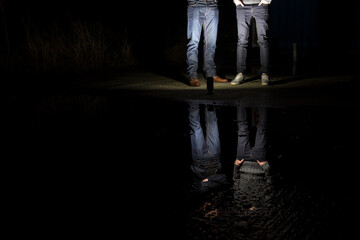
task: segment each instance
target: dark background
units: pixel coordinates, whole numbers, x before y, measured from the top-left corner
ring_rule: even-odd
[[[8,197],[11,214],[7,221],[14,233],[19,235],[24,224],[26,234],[43,234],[48,237],[48,232],[69,235],[72,228],[80,235],[97,233],[101,236],[114,233],[118,236],[147,234],[156,236],[165,229],[174,230],[169,239],[187,232],[188,214],[196,204],[186,195],[188,187],[184,174],[189,174],[190,152],[186,105],[163,101],[146,101],[130,99],[117,94],[103,97],[100,93],[71,95],[46,93],[9,91],[3,87],[3,92],[10,95],[4,99],[5,138],[8,162],[14,167],[7,169],[6,185],[10,191]],[[356,138],[359,132],[358,122],[359,116],[358,109],[333,107],[322,109],[306,107],[302,109],[275,109],[272,121],[272,153],[290,189],[303,192],[295,203],[283,204],[285,210],[289,205],[304,217],[294,222],[301,229],[305,221],[312,225],[330,216],[321,227],[328,237],[335,231],[334,239],[341,239],[344,233],[349,236],[355,232],[358,213],[358,198],[356,194],[358,164],[353,164],[358,155]],[[1,70],[10,72],[10,77],[20,69],[26,73],[30,70],[27,52],[27,30],[31,29],[32,39],[51,31],[56,26],[71,32],[74,22],[79,21],[90,27],[94,23],[99,23],[111,29],[116,41],[128,41],[137,64],[131,67],[161,72],[168,71],[184,71],[186,44],[186,12],[187,4],[185,0],[165,1],[82,1],[54,0],[50,1],[0,0],[1,13],[0,36]],[[285,64],[292,64],[292,43],[297,42],[299,59],[305,71],[310,68],[326,75],[349,73],[356,73],[359,65],[360,31],[359,1],[291,0],[274,0],[270,7],[270,40],[272,64],[279,73],[286,73]],[[235,74],[237,30],[235,8],[231,0],[219,0],[220,18],[216,59],[218,69],[227,74]],[[230,171],[234,155],[236,140],[234,108],[221,108],[218,113],[224,152],[228,156],[225,167]],[[312,217],[313,206],[318,208],[319,218]],[[28,82],[35,81],[27,76],[21,80]],[[13,61],[20,54],[25,60]],[[17,66],[3,68],[8,62]],[[106,45],[111,52],[116,51],[110,45]],[[284,226],[289,223],[284,217]],[[255,53],[250,59],[259,57]],[[311,193],[305,198],[307,191]]]
[[[10,40],[1,37],[2,53],[6,52],[6,40],[13,48],[21,47],[20,39],[24,38],[24,24],[34,24],[39,29],[44,31],[53,28],[54,24],[70,28],[72,22],[79,21],[90,23],[99,23],[113,28],[114,33],[126,31],[128,40],[131,44],[134,56],[141,66],[149,68],[163,68],[170,63],[178,69],[183,70],[185,66],[186,36],[186,12],[187,4],[186,0],[170,1],[159,0],[155,1],[90,1],[38,1],[9,0],[1,1],[2,7],[3,22],[1,29],[3,34],[5,26]],[[358,57],[360,46],[360,19],[359,15],[360,5],[359,1],[353,0],[342,2],[319,0],[274,0],[270,6],[269,33],[272,64],[291,61],[293,43],[297,43],[299,62],[312,62],[308,65],[326,70],[342,73],[344,69],[351,70],[358,64]],[[217,54],[216,59],[218,68],[226,73],[233,73],[236,59],[236,46],[237,36],[235,7],[231,0],[219,0],[220,17]]]

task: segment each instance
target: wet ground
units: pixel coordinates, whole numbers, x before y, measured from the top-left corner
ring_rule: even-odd
[[[279,84],[267,89],[260,88],[256,79],[245,86],[238,86],[238,92],[228,86],[215,86],[215,95],[206,95],[206,88],[193,89],[176,80],[170,83],[167,77],[162,76],[152,80],[159,83],[162,88],[140,83],[149,79],[140,78],[129,90],[130,83],[119,81],[102,81],[107,87],[94,88],[91,82],[83,92],[78,86],[66,91],[55,90],[32,92],[10,93],[4,96],[3,120],[4,144],[8,176],[5,183],[9,188],[9,223],[22,229],[25,233],[39,238],[96,236],[101,238],[114,237],[154,237],[168,239],[353,239],[359,236],[357,225],[359,214],[358,200],[359,166],[358,156],[360,111],[355,101],[359,95],[348,95],[358,90],[357,76],[339,76],[315,78],[293,79],[278,77]],[[187,103],[189,99],[204,103],[215,103],[222,147],[222,172],[226,174],[228,183],[219,188],[203,194],[195,194],[190,191],[192,180],[190,174],[191,155],[188,120]],[[233,182],[232,177],[233,165],[236,155],[236,105],[241,104],[248,107],[256,107],[263,104],[269,109],[268,151],[272,172],[269,182]],[[167,84],[174,85],[177,91],[168,90]],[[154,73],[141,73],[148,77]],[[258,92],[263,97],[256,98]]]

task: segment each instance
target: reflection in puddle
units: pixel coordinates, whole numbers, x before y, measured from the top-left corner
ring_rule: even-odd
[[[8,138],[15,155],[26,152],[26,158],[37,155],[37,161],[18,162],[16,176],[27,181],[14,182],[14,189],[19,189],[27,203],[18,206],[31,206],[41,215],[46,212],[48,220],[52,216],[64,217],[74,224],[79,221],[69,218],[76,213],[77,219],[85,219],[89,226],[113,226],[117,224],[112,216],[121,216],[118,220],[128,220],[122,230],[128,233],[132,227],[142,225],[149,236],[185,239],[347,239],[357,236],[355,219],[358,215],[358,199],[356,190],[358,186],[358,140],[360,115],[358,109],[341,107],[251,108],[235,105],[207,105],[194,103],[130,100],[115,96],[89,97],[78,97],[64,96],[54,102],[52,98],[29,101],[19,99],[8,107],[7,124]],[[259,166],[265,161],[271,167]],[[23,165],[27,166],[26,170],[18,171]],[[27,207],[19,207],[22,212]],[[59,228],[65,228],[60,222]],[[89,98],[94,100],[90,105]]]
[[[216,188],[226,183],[226,175],[218,173],[221,171],[221,147],[215,107],[210,105],[203,106],[204,114],[203,112],[205,129],[203,130],[200,117],[200,105],[196,103],[189,103],[189,117],[190,135],[192,159],[191,169],[194,181],[193,188],[194,191],[205,192],[213,188]]]
[[[238,106],[220,106],[202,105],[204,112],[203,130],[201,127],[199,110],[201,105],[189,102],[190,128],[193,132],[190,136],[192,155],[191,171],[199,176],[194,182],[201,185],[192,200],[198,199],[198,204],[186,215],[186,225],[187,237],[191,239],[319,239],[326,238],[335,239],[357,235],[353,230],[354,223],[351,219],[351,211],[357,211],[355,194],[350,190],[357,171],[340,172],[338,166],[346,163],[346,159],[353,157],[355,153],[350,137],[359,133],[358,126],[354,127],[359,119],[358,109],[334,108],[253,108]],[[201,151],[203,157],[200,164],[193,149]],[[217,153],[215,160],[210,153]],[[196,109],[196,121],[194,121],[194,109]],[[214,176],[221,176],[221,182]],[[335,125],[342,129],[334,129]],[[206,171],[211,169],[216,171]]]

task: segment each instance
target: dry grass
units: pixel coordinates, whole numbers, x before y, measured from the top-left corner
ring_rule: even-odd
[[[122,33],[114,33],[112,29],[106,28],[101,23],[88,24],[81,22],[74,22],[69,30],[65,30],[55,25],[51,32],[37,32],[29,27],[25,27],[27,42],[25,52],[28,59],[28,65],[34,72],[61,71],[82,72],[124,68],[136,62],[132,55],[132,46],[129,42],[125,31]]]
[[[133,45],[129,39],[126,28],[117,29],[114,27],[107,26],[99,22],[89,22],[78,20],[70,20],[70,23],[36,23],[28,16],[19,15],[18,20],[19,24],[8,26],[11,21],[13,25],[14,15],[11,19],[7,19],[5,13],[7,9],[6,1],[0,0],[1,19],[0,36],[4,36],[0,41],[0,71],[4,73],[28,73],[32,74],[45,73],[55,73],[59,72],[82,73],[98,71],[118,70],[137,65],[137,61],[134,56]]]

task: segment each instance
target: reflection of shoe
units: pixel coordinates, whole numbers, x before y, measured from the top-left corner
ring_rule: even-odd
[[[261,82],[263,86],[265,86],[269,85],[270,80],[269,79],[269,75],[265,73],[263,73],[261,77]]]
[[[227,83],[228,81],[228,79],[219,77],[220,76],[215,76],[213,77],[214,81],[214,82],[221,83]]]
[[[214,174],[208,177],[208,181],[207,182],[209,187],[212,188],[216,188],[223,185],[227,184],[227,179],[225,174]]]
[[[199,87],[201,84],[197,78],[193,78],[189,79],[189,82],[190,86],[197,87]]]
[[[190,167],[192,173],[192,177],[194,181],[201,181],[205,179],[206,179],[207,175],[206,177],[206,172],[204,167],[199,164],[191,164]]]
[[[271,168],[268,162],[269,161],[262,161],[264,162],[257,161],[259,165],[263,168],[266,173],[269,173]]]
[[[194,182],[192,185],[192,191],[195,193],[204,193],[208,192],[212,190],[215,190],[222,186],[226,185],[227,183],[226,175],[224,174],[215,174],[210,176],[205,180],[207,181],[202,181]]]
[[[231,85],[237,85],[241,84],[245,82],[245,77],[243,73],[238,73],[235,78],[235,79],[231,81]]]

